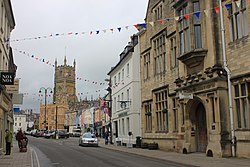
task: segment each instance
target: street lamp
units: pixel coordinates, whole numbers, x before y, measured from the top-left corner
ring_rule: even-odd
[[[58,139],[58,107],[56,103],[54,101],[54,103],[56,106],[56,115],[55,124],[56,130],[55,135],[56,133],[56,139]]]
[[[52,88],[48,87],[48,88],[41,87],[39,91],[39,93],[43,93],[42,92],[44,89],[45,101],[45,107],[44,122],[44,129],[47,130],[48,130],[47,127],[48,129],[47,124],[46,113],[47,99],[47,91],[51,90],[50,91],[51,94],[52,92]]]
[[[109,114],[110,112],[109,119],[110,133],[110,144],[113,144],[112,139],[113,134],[112,133],[112,122],[111,124],[112,118],[111,120],[112,116],[112,91],[111,86],[112,88],[111,79],[106,79],[104,80],[109,82],[109,88],[108,86],[107,90],[109,93]]]

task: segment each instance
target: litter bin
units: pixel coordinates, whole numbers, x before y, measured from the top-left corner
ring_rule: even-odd
[[[136,148],[141,148],[141,138],[142,137],[138,136],[136,138]]]

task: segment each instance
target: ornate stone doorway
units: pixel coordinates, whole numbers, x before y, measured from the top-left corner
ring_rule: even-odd
[[[195,145],[195,147],[193,151],[200,152],[206,152],[207,144],[208,144],[207,129],[206,115],[206,111],[203,104],[198,100],[196,99],[192,101],[191,109],[190,113],[190,117],[192,126],[192,130],[191,135],[193,139],[193,143],[191,143]]]

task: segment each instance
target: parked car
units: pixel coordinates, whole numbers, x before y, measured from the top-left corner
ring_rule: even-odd
[[[58,138],[69,138],[69,133],[68,133],[64,130],[58,130]]]
[[[44,137],[44,132],[46,131],[42,130],[38,130],[32,135],[35,137]]]
[[[44,135],[45,138],[53,138],[54,134],[55,136],[55,131],[53,130],[49,130],[51,131],[46,131]]]
[[[25,131],[24,134],[27,135],[31,135],[31,131]]]
[[[98,140],[94,134],[88,133],[84,133],[84,134],[80,136],[79,141],[79,146],[94,146],[98,147]]]

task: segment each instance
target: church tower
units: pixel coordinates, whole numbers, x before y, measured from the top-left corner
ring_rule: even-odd
[[[74,59],[73,66],[71,66],[67,65],[66,55],[64,59],[64,64],[59,66],[57,64],[57,60],[55,60],[55,65],[54,84],[54,94],[53,101],[57,104],[64,104],[71,105],[77,102],[76,89],[76,80],[75,82],[76,77],[75,73],[76,63]]]

